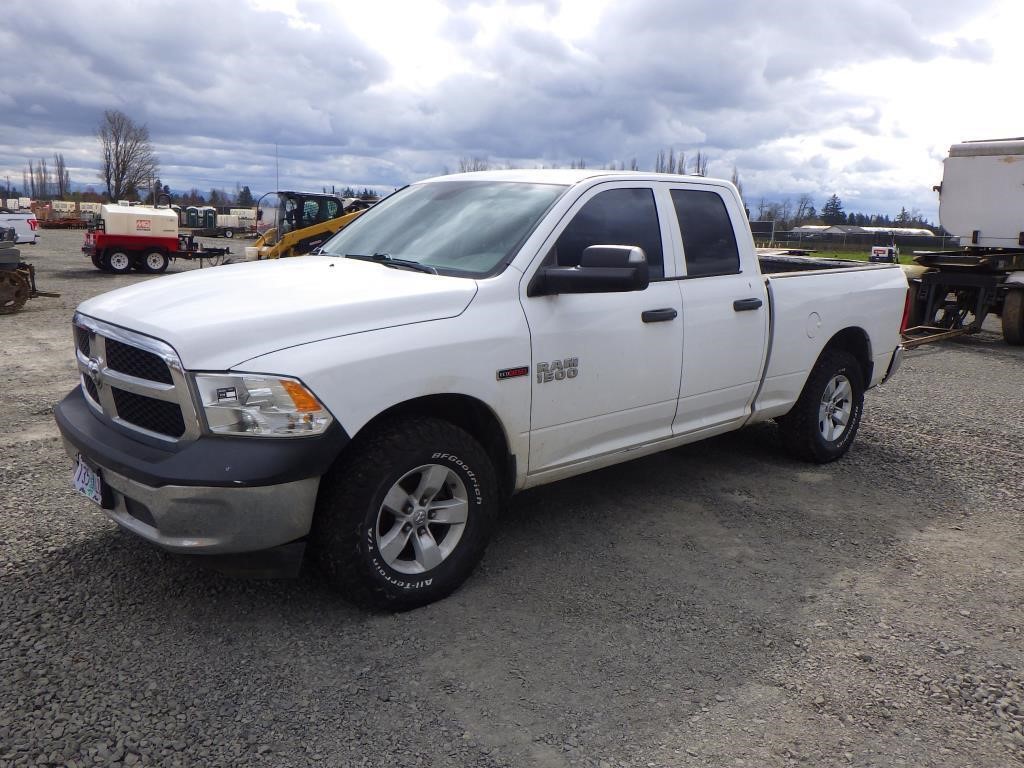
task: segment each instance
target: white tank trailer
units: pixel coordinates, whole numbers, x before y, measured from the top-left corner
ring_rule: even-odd
[[[914,261],[920,266],[908,274],[911,289],[907,328],[904,334],[906,347],[980,331],[987,315],[1000,315],[1004,339],[1011,345],[1024,346],[1024,137],[966,142],[952,145],[944,164],[942,183],[934,188],[940,195],[939,217],[943,228],[960,239],[960,250],[915,253]]]
[[[944,162],[942,183],[936,189],[940,195],[939,216],[942,226],[951,234],[960,237],[962,245],[998,248],[1024,248],[1024,138],[966,142],[952,145]]]

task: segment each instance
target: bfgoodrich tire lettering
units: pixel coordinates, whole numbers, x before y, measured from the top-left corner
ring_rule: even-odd
[[[368,608],[398,610],[418,607],[447,596],[469,576],[484,553],[500,503],[495,473],[488,455],[472,436],[448,422],[431,418],[410,418],[390,422],[349,446],[345,456],[322,480],[314,522],[312,544],[320,566],[330,584],[351,601]]]
[[[862,416],[864,388],[862,371],[855,357],[849,353],[841,350],[830,350],[823,353],[812,370],[797,402],[789,413],[777,420],[784,445],[797,458],[816,463],[826,463],[838,459],[848,451],[854,440]]]

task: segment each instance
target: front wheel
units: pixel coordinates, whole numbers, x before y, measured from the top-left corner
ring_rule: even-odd
[[[350,453],[322,479],[313,526],[313,543],[319,564],[330,584],[352,602],[373,609],[404,610],[419,607],[447,596],[467,579],[483,555],[497,515],[500,497],[494,469],[486,452],[472,436],[448,422],[432,418],[415,418],[392,421],[351,447]]]
[[[125,274],[131,271],[133,264],[133,259],[126,251],[108,251],[103,257],[102,261],[104,271],[116,274]]]
[[[813,368],[797,402],[789,413],[777,419],[785,447],[796,457],[815,463],[827,463],[842,457],[849,449],[857,432],[862,415],[864,394],[863,375],[859,364],[854,356],[842,350],[831,350],[824,353]]]

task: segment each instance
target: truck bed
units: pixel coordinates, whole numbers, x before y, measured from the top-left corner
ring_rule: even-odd
[[[758,258],[762,274],[777,274],[793,272],[805,272],[838,269],[884,267],[888,265],[873,264],[857,260],[807,256],[807,251],[772,249],[758,249]]]

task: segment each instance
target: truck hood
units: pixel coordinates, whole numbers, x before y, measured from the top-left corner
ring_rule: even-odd
[[[81,304],[78,311],[90,317],[161,339],[176,349],[185,367],[194,370],[226,370],[252,358],[292,346],[338,336],[457,316],[465,310],[478,290],[475,280],[415,272],[347,258],[305,256],[296,258],[228,265],[167,276],[99,295]]]

